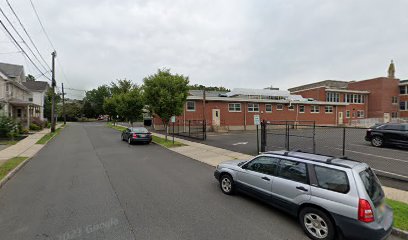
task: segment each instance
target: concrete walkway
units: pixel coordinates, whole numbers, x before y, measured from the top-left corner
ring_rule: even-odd
[[[44,144],[36,144],[37,141],[50,132],[50,129],[45,129],[43,130],[38,132],[30,135],[24,139],[15,144],[0,151],[0,165],[4,162],[14,157],[31,157],[35,155],[41,148],[45,146]],[[60,127],[60,125],[59,124],[56,128]]]
[[[204,163],[215,166],[224,161],[228,160],[241,159],[245,160],[252,159],[253,156],[240,153],[224,149],[211,146],[182,139],[175,137],[175,141],[188,145],[188,146],[169,148],[170,150]],[[408,191],[401,190],[388,187],[383,187],[387,198],[402,202],[408,203]],[[153,133],[153,135],[164,138],[165,136],[161,134]]]

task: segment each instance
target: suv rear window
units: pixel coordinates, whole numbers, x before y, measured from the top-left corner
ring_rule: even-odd
[[[370,198],[376,207],[379,204],[384,196],[384,193],[378,179],[371,169],[370,168],[366,168],[366,169],[360,172],[359,174],[361,179]]]
[[[319,187],[329,190],[341,193],[347,193],[349,190],[349,184],[348,180],[347,175],[344,171],[318,166],[315,165],[314,167],[318,184]]]

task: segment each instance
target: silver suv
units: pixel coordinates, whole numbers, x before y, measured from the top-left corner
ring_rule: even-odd
[[[345,158],[338,158],[300,152],[274,151],[262,154],[249,161],[238,160],[223,162],[217,166],[214,175],[220,183],[220,187],[223,193],[230,195],[237,191],[243,192],[260,199],[297,217],[306,234],[312,239],[331,240],[338,236],[350,239],[367,239],[371,240],[386,239],[392,231],[393,213],[391,208],[385,204],[384,192],[379,181],[374,173],[367,164]]]

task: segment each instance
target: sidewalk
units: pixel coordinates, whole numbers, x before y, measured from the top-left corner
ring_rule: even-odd
[[[37,141],[50,132],[50,129],[45,129],[43,130],[38,132],[34,134],[29,135],[29,136],[15,144],[5,149],[0,151],[0,165],[4,162],[14,157],[31,157],[35,155],[41,148],[45,146],[44,144],[36,144]],[[56,128],[60,127],[60,125],[59,124]]]
[[[198,161],[203,162],[212,166],[215,166],[224,161],[229,160],[233,160],[237,159],[248,160],[253,158],[253,156],[240,153],[211,146],[182,139],[174,137],[175,141],[188,145],[188,146],[177,147],[173,148],[169,148],[169,150],[179,153],[183,155],[191,158]],[[387,198],[401,202],[408,203],[408,191],[405,191],[388,187],[383,187]],[[157,133],[153,133],[153,135],[164,138],[165,136]]]

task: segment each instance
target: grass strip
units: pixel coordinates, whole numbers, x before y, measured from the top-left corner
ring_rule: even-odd
[[[0,145],[14,145],[20,141],[14,140],[1,140],[0,143]]]
[[[8,160],[1,165],[0,166],[0,180],[4,178],[5,176],[22,162],[28,158],[29,157],[15,157]]]
[[[408,204],[393,200],[389,199],[386,199],[386,203],[392,207],[393,208],[394,218],[394,227],[406,231],[408,231]]]
[[[62,128],[60,128],[62,127],[58,128],[53,132],[48,133],[45,135],[40,139],[35,143],[37,144],[45,144],[49,141],[54,137],[59,134]]]
[[[156,136],[153,136],[153,142],[160,145],[165,147],[168,148],[178,147],[183,146],[187,146],[187,145],[176,141],[175,140],[173,145],[173,141],[168,139],[166,142],[165,138],[161,138]]]
[[[110,122],[107,123],[108,127],[109,127],[119,131],[123,131],[127,129],[126,127],[116,125],[112,125],[114,124]]]
[[[187,145],[176,141],[175,140],[174,145],[172,140],[168,140],[170,139],[170,135],[167,141],[163,138],[162,138],[155,136],[151,136],[153,137],[152,141],[157,144],[158,144],[167,148],[178,147],[183,146],[187,146]],[[128,129],[126,127],[114,125],[112,123],[108,122],[107,125],[109,127],[119,131],[124,131],[122,130]]]

